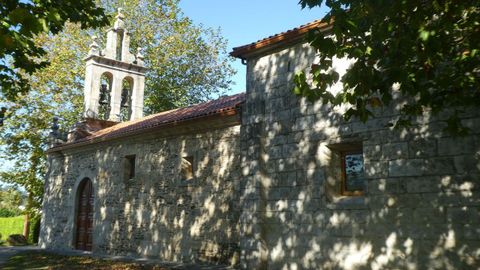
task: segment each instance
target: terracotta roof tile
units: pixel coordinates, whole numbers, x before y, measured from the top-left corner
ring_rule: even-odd
[[[100,130],[91,135],[73,142],[54,147],[49,151],[54,151],[58,148],[63,148],[67,146],[105,140],[122,137],[128,135],[157,128],[158,127],[205,117],[237,109],[245,100],[245,92],[231,96],[223,97],[216,100],[163,112],[147,116],[141,119],[120,123],[110,127]]]
[[[236,47],[235,46],[230,54],[231,56],[240,58],[245,59],[247,55],[257,51],[261,49],[265,49],[271,47],[298,40],[300,38],[309,31],[313,29],[318,28],[325,30],[329,29],[329,24],[321,20],[316,20],[309,23],[284,32],[279,33],[257,41],[243,46]]]

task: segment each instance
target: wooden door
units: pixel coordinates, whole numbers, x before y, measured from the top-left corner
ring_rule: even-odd
[[[75,245],[76,249],[81,250],[92,251],[92,238],[93,216],[93,212],[94,196],[92,183],[90,179],[86,179],[82,181],[79,187],[78,197],[77,204],[78,206],[76,216],[76,241]]]

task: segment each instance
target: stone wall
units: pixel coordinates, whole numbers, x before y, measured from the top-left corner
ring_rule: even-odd
[[[375,112],[377,116],[364,124],[354,120],[345,123],[341,117],[342,108],[335,109],[318,103],[312,104],[293,95],[293,77],[296,72],[309,68],[315,58],[315,52],[307,45],[303,44],[250,59],[247,65],[247,99],[244,110],[241,138],[242,171],[245,183],[242,187],[241,202],[240,231],[241,267],[247,269],[478,269],[480,265],[480,193],[479,187],[480,165],[480,111],[462,114],[463,122],[473,130],[469,136],[458,138],[449,137],[444,131],[443,115],[433,118],[427,115],[414,119],[413,127],[405,130],[397,130],[387,126],[398,116],[398,104]],[[335,188],[335,181],[340,181],[338,174],[332,173],[341,164],[334,159],[335,145],[358,144],[362,145],[368,186],[363,196],[341,196]]]
[[[75,193],[79,182],[86,176],[93,180],[95,193],[94,252],[153,257],[177,261],[209,260],[236,263],[238,254],[242,269],[478,269],[480,265],[480,198],[479,187],[480,165],[480,111],[461,114],[463,123],[472,129],[471,135],[454,139],[443,131],[445,116],[431,117],[427,114],[414,120],[411,128],[404,130],[390,129],[389,124],[398,117],[400,98],[397,94],[394,106],[375,110],[376,117],[365,123],[354,120],[345,123],[341,116],[343,108],[333,108],[318,103],[312,104],[292,94],[294,73],[309,68],[315,57],[315,52],[305,44],[296,46],[247,60],[247,99],[242,111],[242,125],[189,135],[166,137],[155,134],[84,147],[50,155],[50,170],[45,192],[41,245],[53,249],[70,249],[73,244]],[[340,176],[337,150],[346,145],[361,145],[368,185],[362,196],[342,196],[338,191]],[[197,162],[194,181],[183,181],[179,175],[181,156],[194,156]],[[124,181],[122,172],[123,156],[137,154],[137,174],[133,181]],[[341,70],[348,61],[336,60],[335,65]]]
[[[162,137],[161,132],[78,148],[51,153],[49,175],[46,184],[40,246],[50,249],[73,249],[75,200],[75,196],[79,182],[86,177],[92,180],[95,192],[93,239],[93,252],[100,254],[127,255],[158,258],[171,261],[190,261],[203,260],[234,264],[238,262],[238,219],[239,215],[238,202],[238,187],[240,179],[239,135],[240,125],[192,134]],[[192,156],[194,160],[194,179],[183,180],[180,171],[181,157]],[[124,179],[124,156],[136,154],[136,163],[135,176],[133,180]]]

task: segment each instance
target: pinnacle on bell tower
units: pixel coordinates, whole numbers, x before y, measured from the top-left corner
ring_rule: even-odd
[[[135,54],[130,53],[130,35],[128,31],[125,27],[124,16],[120,7],[114,25],[114,26],[107,31],[107,42],[104,50],[101,49],[96,36],[92,36],[92,41],[88,55],[85,60],[86,62],[86,70],[84,90],[84,118],[107,120],[118,122],[138,119],[143,117],[144,82],[146,69],[144,66],[144,60],[140,47]]]

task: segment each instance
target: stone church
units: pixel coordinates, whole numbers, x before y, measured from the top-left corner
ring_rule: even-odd
[[[470,111],[462,114],[462,122],[473,130],[469,136],[454,138],[443,132],[445,118],[426,115],[415,119],[413,127],[403,130],[392,129],[388,124],[398,116],[401,97],[390,107],[377,109],[375,117],[365,123],[354,120],[346,122],[341,118],[342,108],[333,108],[320,102],[311,103],[292,94],[294,74],[309,68],[316,58],[316,52],[304,40],[304,34],[313,29],[329,30],[328,25],[318,21],[233,49],[231,55],[241,59],[247,69],[245,93],[143,117],[143,98],[145,71],[141,50],[132,55],[129,48],[129,35],[120,13],[114,26],[108,31],[106,45],[103,50],[94,39],[86,60],[84,120],[71,131],[67,141],[57,141],[48,151],[49,168],[46,180],[39,246],[52,250],[86,250],[98,254],[126,255],[184,262],[202,261],[225,264],[242,269],[478,269],[480,265],[480,111]],[[351,61],[336,58],[332,67],[342,73]]]

